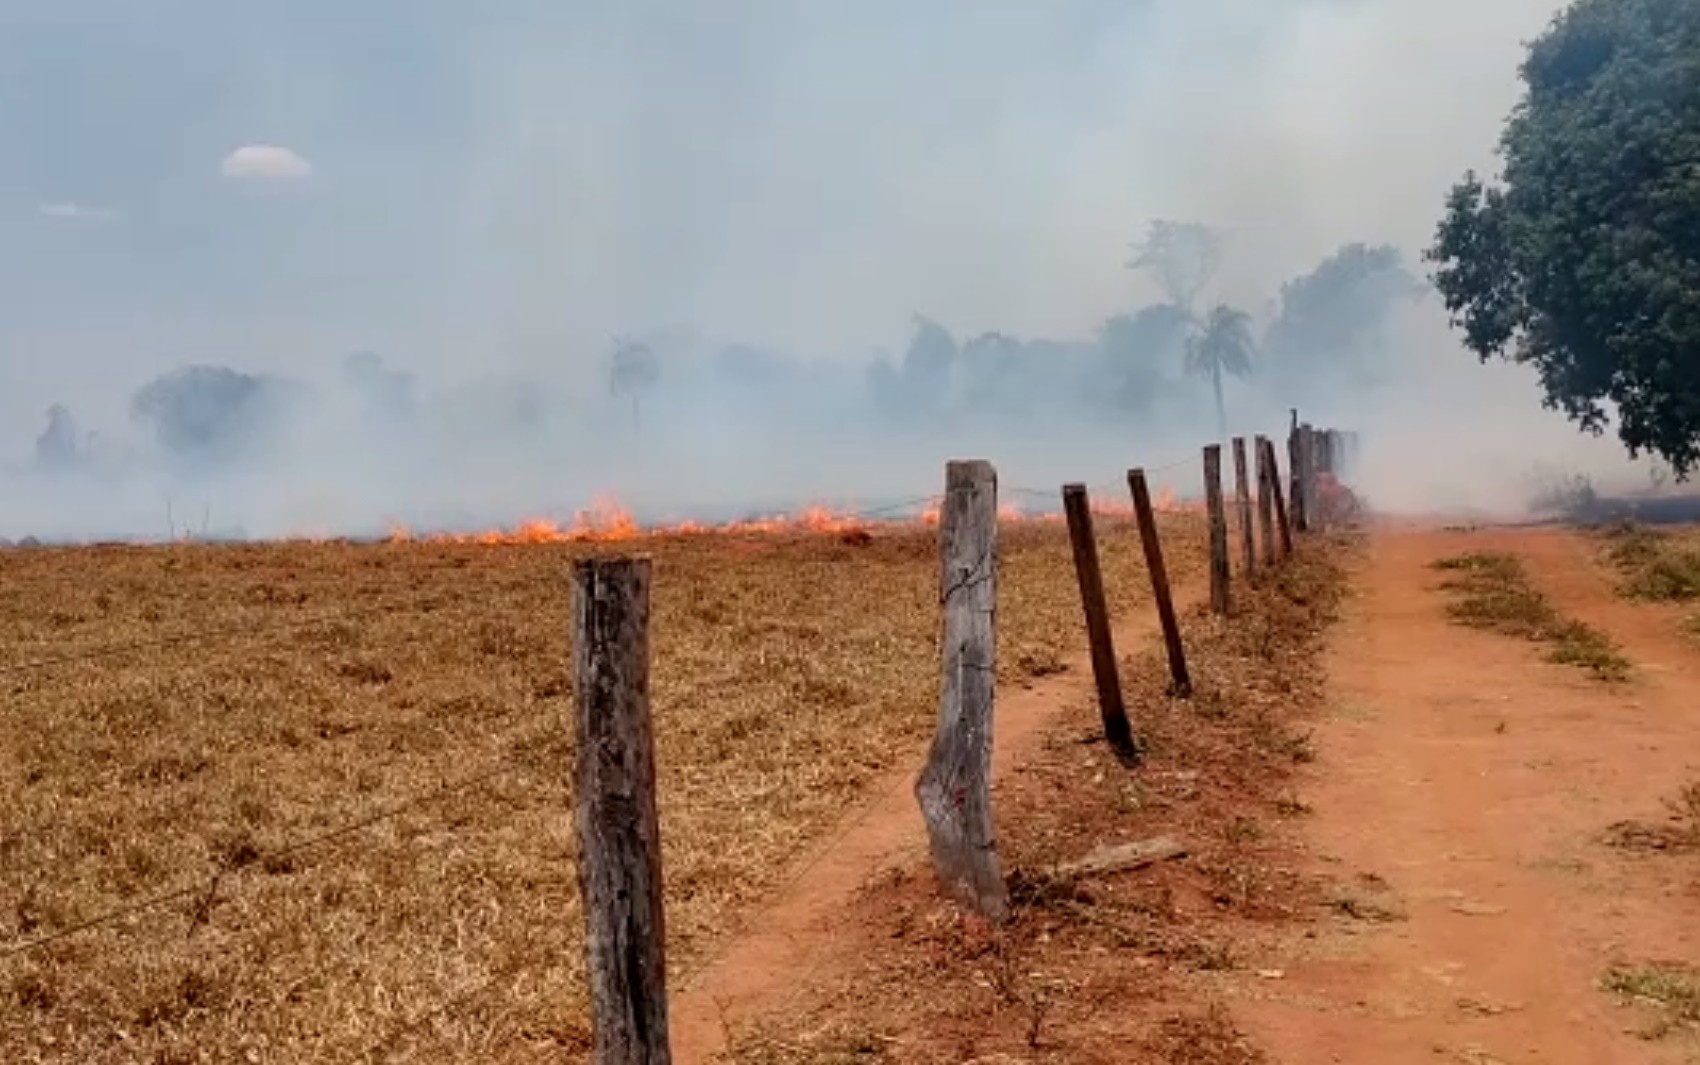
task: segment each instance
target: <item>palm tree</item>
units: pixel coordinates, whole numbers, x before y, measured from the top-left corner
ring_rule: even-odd
[[[1220,439],[1226,441],[1228,434],[1223,389],[1223,374],[1244,378],[1251,372],[1255,345],[1251,330],[1251,319],[1247,312],[1225,305],[1217,305],[1187,342],[1186,362],[1189,372],[1199,376],[1209,376],[1214,394]]]

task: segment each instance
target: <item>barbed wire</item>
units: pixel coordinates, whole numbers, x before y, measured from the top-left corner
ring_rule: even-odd
[[[104,645],[42,658],[0,665],[0,676],[4,676],[63,665],[72,664],[197,641],[273,635],[322,625],[359,620],[408,608],[416,610],[441,604],[435,597],[406,600],[392,600],[368,607],[319,614],[312,617],[277,620],[252,624],[205,628],[146,639]]]
[[[510,755],[503,756],[478,772],[463,776],[352,821],[253,855],[240,866],[221,869],[208,877],[128,903],[46,934],[0,947],[0,959],[29,953],[54,943],[178,901],[200,896],[203,901],[196,914],[192,928],[203,924],[219,886],[228,875],[257,864],[269,864],[346,837],[383,823],[448,796],[462,792],[501,777],[530,768]]]

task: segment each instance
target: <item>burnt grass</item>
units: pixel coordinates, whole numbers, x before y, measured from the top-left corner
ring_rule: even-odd
[[[1196,693],[1188,700],[1170,695],[1166,662],[1156,638],[1123,662],[1123,690],[1145,751],[1142,765],[1128,769],[1102,744],[1096,705],[1085,699],[1070,704],[1038,755],[998,784],[993,794],[1002,856],[1015,905],[1011,920],[996,928],[943,900],[924,864],[866,887],[844,924],[859,930],[851,964],[774,1014],[734,1031],[726,1060],[746,1065],[993,1060],[1251,1065],[1268,1059],[1236,1026],[1211,989],[1211,975],[1246,966],[1247,945],[1328,913],[1328,886],[1301,872],[1293,822],[1308,812],[1293,790],[1303,766],[1316,757],[1307,725],[1325,701],[1320,654],[1344,593],[1351,540],[1306,540],[1296,558],[1253,588],[1236,584],[1234,614],[1225,620],[1192,609],[1182,623]],[[1050,871],[1104,846],[1160,836],[1177,839],[1188,854],[1140,870],[1061,879]]]

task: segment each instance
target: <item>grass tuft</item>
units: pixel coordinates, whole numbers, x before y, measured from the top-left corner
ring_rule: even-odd
[[[1629,598],[1658,602],[1689,602],[1700,599],[1700,547],[1677,537],[1640,525],[1625,523],[1606,531],[1607,556],[1621,576],[1620,593]]]
[[[1700,1026],[1700,975],[1692,966],[1666,963],[1635,967],[1620,966],[1609,969],[1602,980],[1603,988],[1630,1003],[1650,1007],[1658,1011],[1658,1019],[1653,1027],[1642,1033],[1644,1038],[1655,1039],[1664,1037],[1679,1028],[1693,1029]]]
[[[1631,664],[1606,635],[1580,621],[1564,617],[1530,582],[1520,559],[1504,553],[1476,552],[1438,560],[1433,567],[1453,575],[1440,585],[1457,596],[1447,606],[1448,615],[1457,623],[1549,645],[1547,660],[1586,669],[1599,679],[1618,682],[1629,677]]]

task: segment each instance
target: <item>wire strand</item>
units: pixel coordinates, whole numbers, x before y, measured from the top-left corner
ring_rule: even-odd
[[[482,771],[446,783],[435,789],[417,794],[397,804],[356,820],[259,854],[244,866],[273,861],[340,839],[387,821],[449,795],[464,791],[527,767],[505,756]],[[152,910],[169,903],[215,890],[224,877],[236,869],[226,869],[188,884],[133,902],[36,938],[0,947],[0,959],[31,952],[64,939],[111,924],[125,917]]]
[[[391,613],[404,603],[391,602],[366,608],[266,624],[212,628],[183,632],[155,638],[102,646],[80,651],[0,666],[0,676],[9,675],[122,655],[195,641],[270,635],[339,622],[358,620],[381,614]],[[411,605],[421,605],[430,600],[414,600]]]

